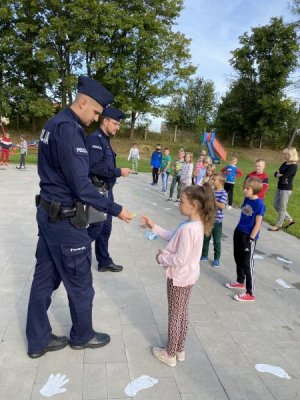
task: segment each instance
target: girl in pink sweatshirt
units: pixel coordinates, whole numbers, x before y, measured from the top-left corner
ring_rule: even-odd
[[[156,256],[157,262],[163,265],[167,279],[168,311],[168,343],[166,348],[153,347],[153,354],[156,358],[170,366],[176,366],[176,359],[183,362],[185,358],[184,346],[188,327],[188,305],[191,292],[193,286],[198,279],[200,271],[199,264],[199,260],[201,256],[204,234],[208,234],[211,230],[215,219],[216,209],[214,195],[211,186],[205,183],[202,187],[198,186],[190,186],[183,189],[181,195],[179,209],[182,215],[188,219],[180,224],[175,231],[168,231],[157,225],[147,216],[141,216],[142,222],[155,233],[169,242],[164,250],[159,250]]]

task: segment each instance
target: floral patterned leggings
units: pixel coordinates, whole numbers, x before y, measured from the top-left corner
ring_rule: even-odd
[[[169,356],[172,357],[176,355],[176,352],[184,351],[184,345],[188,330],[188,306],[191,293],[193,285],[185,286],[186,287],[173,286],[173,280],[168,278],[167,281],[168,309],[168,344],[166,349]]]

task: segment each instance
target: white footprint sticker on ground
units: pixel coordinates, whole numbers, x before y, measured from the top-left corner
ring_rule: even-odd
[[[172,208],[163,208],[166,210],[172,210]]]
[[[288,285],[285,281],[281,279],[277,279],[276,282],[283,287],[289,289],[292,287]]]
[[[157,203],[154,203],[153,201],[152,205],[157,206]]]
[[[66,388],[62,388],[65,384],[69,382],[69,379],[65,379],[67,375],[62,375],[59,373],[55,375],[51,374],[46,384],[41,388],[40,392],[43,396],[48,397],[49,397],[53,396],[57,394],[66,392],[67,390]]]
[[[124,390],[126,395],[130,397],[132,397],[136,395],[140,390],[146,389],[151,387],[158,383],[158,380],[147,375],[143,375],[138,378],[134,380],[126,386],[125,390]]]
[[[255,367],[257,371],[262,372],[266,372],[274,375],[280,378],[291,379],[291,378],[287,373],[285,370],[280,367],[275,366],[267,364],[256,364]]]
[[[278,257],[277,255],[276,259],[281,262],[283,262],[287,264],[292,264],[293,262],[289,260],[285,259],[281,257]]]
[[[254,254],[253,259],[260,259],[260,260],[264,259],[264,257],[258,254]]]

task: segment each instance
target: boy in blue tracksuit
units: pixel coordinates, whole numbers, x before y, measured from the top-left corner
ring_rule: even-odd
[[[157,143],[155,151],[152,154],[150,164],[152,169],[152,173],[153,181],[151,184],[152,185],[157,185],[160,171],[161,163],[162,160],[161,145]]]
[[[226,287],[232,289],[246,289],[245,292],[234,296],[235,300],[244,302],[255,301],[254,268],[254,259],[253,259],[255,248],[266,207],[265,206],[263,200],[258,197],[263,187],[263,182],[258,178],[252,177],[245,180],[244,185],[244,190],[245,198],[241,208],[241,216],[238,224],[234,232],[234,256],[236,264],[237,276],[237,280],[236,281],[224,284]]]

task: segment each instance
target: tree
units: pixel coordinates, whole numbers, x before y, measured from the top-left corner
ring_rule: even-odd
[[[62,108],[73,101],[78,74],[86,74],[100,81],[115,94],[115,106],[120,107],[131,115],[131,137],[138,116],[153,112],[158,114],[160,110],[159,101],[164,97],[173,94],[184,80],[196,69],[190,64],[189,41],[181,33],[171,30],[183,6],[183,0],[169,0],[165,3],[158,0],[29,0],[2,0],[0,8],[0,54],[1,58],[0,79],[0,106],[3,112],[13,113],[31,119],[34,126],[36,119],[48,116],[54,111],[51,103],[58,103]]]
[[[93,24],[92,13],[89,14],[91,20],[84,19],[85,27],[82,23],[81,12],[85,15],[84,8],[81,8],[83,1],[59,0],[44,0],[43,14],[45,23],[40,32],[40,41],[43,47],[47,48],[48,52],[48,59],[52,66],[53,81],[52,90],[54,96],[63,108],[72,103],[74,90],[76,89],[77,79],[76,73],[82,69],[83,65],[83,58],[80,52],[81,48],[81,41],[85,31],[89,27]],[[91,5],[100,2],[90,1]],[[95,13],[98,9],[94,9]]]
[[[187,87],[180,92],[174,95],[166,108],[166,112],[165,115],[169,126],[173,126],[177,125],[181,128],[187,128],[193,130],[202,131],[206,128],[212,127],[215,116],[217,102],[217,98],[213,82],[209,81],[206,81],[201,77],[189,80]]]
[[[9,75],[10,77],[10,62],[12,54],[13,46],[12,48],[13,40],[12,39],[14,35],[12,19],[13,11],[12,3],[8,0],[2,0],[0,7],[0,29],[1,33],[0,38],[0,61],[1,59],[0,68],[0,115],[9,115],[11,111],[10,98]]]
[[[291,4],[291,8],[292,12],[296,17],[297,19],[293,23],[298,34],[298,43],[299,41],[300,20],[300,0],[293,0]],[[300,127],[300,110],[298,109],[297,117],[296,119],[294,128],[288,144],[289,147],[292,146],[294,140]],[[299,91],[300,83],[299,76],[298,78],[294,83],[296,90]],[[299,51],[298,53],[298,69],[299,67]],[[297,98],[298,102],[298,106],[299,104],[299,97]]]
[[[218,131],[220,131],[224,135],[232,138],[231,145],[234,146],[236,137],[242,138],[251,143],[253,139],[253,133],[255,129],[255,122],[259,117],[259,110],[256,103],[256,97],[255,84],[249,79],[243,77],[232,83],[228,92],[222,98],[219,106],[215,124]]]
[[[116,106],[121,106],[123,110],[130,113],[131,125],[131,139],[133,135],[133,131],[137,117],[141,114],[150,113],[158,114],[160,109],[159,102],[162,98],[171,95],[178,88],[180,83],[189,77],[196,69],[190,64],[189,41],[181,33],[172,31],[172,27],[182,8],[183,0],[171,0],[165,3],[158,0],[145,1],[141,0],[117,0],[113,3],[114,11],[110,28],[111,34],[107,36],[107,30],[101,37],[101,43],[105,45],[103,54],[98,52],[95,56],[94,68],[96,72],[95,76],[105,84],[115,95]]]
[[[289,83],[289,76],[295,69],[297,65],[297,57],[298,45],[294,26],[284,24],[282,18],[272,18],[269,25],[252,29],[252,35],[244,34],[240,38],[241,47],[233,51],[230,63],[238,73],[238,79],[231,84],[230,91],[225,97],[219,111],[217,120],[219,125],[223,123],[231,112],[237,113],[230,118],[232,122],[231,131],[238,131],[242,139],[253,145],[254,138],[264,139],[278,144],[284,137],[296,111],[295,104],[287,99],[284,91]]]
[[[6,78],[5,84],[11,113],[22,116],[31,120],[33,130],[35,133],[37,119],[41,117],[47,117],[53,113],[48,111],[51,107],[51,103],[46,93],[51,67],[47,60],[47,53],[40,47],[38,42],[39,32],[43,25],[41,2],[33,1],[20,0],[11,2],[10,9],[10,29],[6,32],[7,36],[4,36],[6,55],[4,60],[5,64]]]

